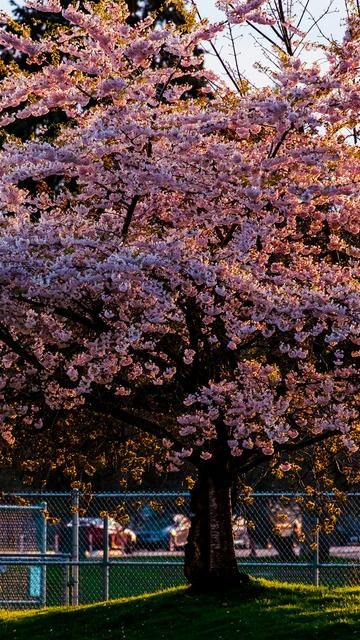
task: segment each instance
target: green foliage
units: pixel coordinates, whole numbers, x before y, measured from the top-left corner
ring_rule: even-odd
[[[69,636],[74,639],[101,640],[110,638],[114,640],[160,640],[165,637],[174,640],[185,640],[191,635],[192,640],[233,640],[240,637],[246,640],[289,640],[302,640],[305,634],[318,640],[342,640],[360,637],[360,589],[329,589],[290,585],[259,580],[253,582],[253,598],[246,598],[236,590],[220,595],[191,596],[184,587],[141,597],[125,599],[117,602],[82,607],[71,610],[67,608],[53,609],[43,612],[3,612],[0,616],[0,635],[3,640],[49,640],[59,640]]]

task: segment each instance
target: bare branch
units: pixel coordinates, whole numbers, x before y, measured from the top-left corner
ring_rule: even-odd
[[[309,15],[313,22],[307,31],[298,43],[294,51],[297,52],[299,48],[312,30],[313,28],[317,28],[320,34],[326,41],[330,43],[331,39],[327,37],[325,33],[320,29],[319,24],[323,18],[329,15],[331,8],[333,4],[333,0],[331,1],[326,10],[316,19],[307,7],[306,12]]]
[[[238,62],[238,56],[236,51],[235,42],[233,34],[233,32],[230,20],[228,18],[228,24],[229,34],[231,42],[235,64],[236,69],[239,83],[240,84],[239,89],[240,89],[241,83],[244,78],[240,71],[239,65]],[[240,90],[241,94],[243,95],[243,91]]]
[[[281,47],[277,44],[275,40],[272,39],[268,36],[252,23],[250,21],[246,21],[248,25],[258,33],[265,39],[269,42],[280,51],[282,52],[283,51]]]
[[[303,4],[303,10],[299,19],[296,26],[297,26],[298,29],[300,27],[305,15],[310,2],[310,0],[307,0],[305,4],[304,6]]]
[[[238,93],[242,96],[242,92],[237,81],[236,80],[228,67],[224,61],[221,55],[212,41],[209,42],[209,43],[215,55],[219,61],[226,74],[235,88]],[[198,17],[200,21],[202,21],[202,17],[200,13],[196,4],[195,0],[191,0],[193,8],[194,8]]]

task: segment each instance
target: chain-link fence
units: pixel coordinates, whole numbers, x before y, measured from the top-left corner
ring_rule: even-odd
[[[161,493],[110,493],[87,496],[75,491],[70,493],[19,494],[5,496],[0,507],[0,607],[20,608],[70,604],[75,605],[146,593],[184,583],[183,556],[190,525],[189,494]],[[334,529],[326,534],[318,525],[317,516],[303,506],[308,497],[290,494],[261,493],[241,503],[233,518],[233,531],[236,553],[241,570],[253,575],[290,582],[309,583],[317,585],[340,586],[360,584],[360,494],[350,494],[343,505]]]

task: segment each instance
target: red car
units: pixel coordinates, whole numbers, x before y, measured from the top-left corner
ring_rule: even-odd
[[[79,518],[79,548],[80,556],[88,557],[95,553],[103,550],[104,546],[104,521],[100,518],[87,518]],[[117,522],[113,518],[109,518],[109,551],[121,551],[124,553],[131,553],[136,542],[136,534],[130,529],[124,527]],[[57,540],[55,544],[55,550],[65,553],[71,553],[72,541],[72,532],[73,522],[69,521],[60,527],[60,531],[57,535]]]

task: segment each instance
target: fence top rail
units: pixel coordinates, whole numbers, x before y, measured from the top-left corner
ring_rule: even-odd
[[[142,492],[92,492],[90,496],[103,498],[110,497],[122,498],[129,497],[151,497],[155,496],[164,497],[190,497],[190,492],[166,492],[144,491]],[[3,498],[10,497],[19,498],[34,497],[70,497],[76,495],[80,496],[85,495],[80,491],[75,490],[67,492],[23,492],[25,491],[3,493]]]
[[[5,556],[0,556],[0,565],[17,566],[38,566],[59,565],[68,567],[81,566],[102,566],[104,563],[102,559],[96,559],[76,560],[66,557],[58,558],[50,556],[37,557],[35,558],[24,556],[20,558],[9,558]],[[255,561],[241,559],[237,563],[243,567],[256,567],[261,568],[265,566],[269,567],[298,568],[320,569],[325,568],[333,569],[342,568],[354,569],[360,567],[360,561],[355,561],[350,564],[342,561],[334,562],[319,562],[315,563],[311,561],[302,562],[270,561],[265,560]],[[110,558],[105,564],[109,566],[131,566],[140,567],[163,566],[170,567],[179,566],[183,567],[184,562],[182,558],[170,561],[146,559],[142,562],[135,560]]]
[[[45,502],[44,502],[40,504],[22,505],[15,505],[1,504],[0,502],[0,510],[22,510],[20,511],[27,510],[36,510],[43,511],[46,507],[47,506]]]
[[[142,492],[94,492],[91,494],[92,498],[129,498],[174,497],[181,497],[190,498],[190,492],[175,491],[169,492],[144,491]],[[74,495],[83,496],[82,492],[77,490],[66,492],[24,492],[24,491],[4,493],[3,498],[44,498],[56,497],[61,498],[70,497]],[[263,492],[252,492],[251,497],[311,497],[312,494],[301,492],[275,492],[265,491]],[[9,508],[28,508],[39,507],[38,505],[9,505]],[[350,492],[346,493],[346,497],[360,497],[360,492]],[[329,497],[336,495],[332,492],[323,492],[322,495]],[[0,508],[7,505],[3,505],[0,501]]]

